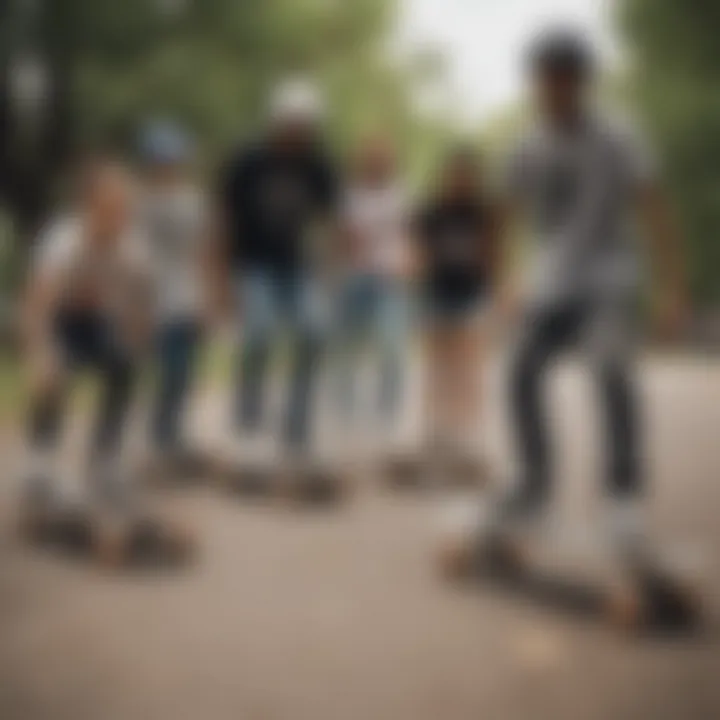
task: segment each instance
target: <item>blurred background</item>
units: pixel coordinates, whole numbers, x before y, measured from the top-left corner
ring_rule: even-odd
[[[491,165],[502,157],[528,118],[521,56],[527,39],[546,23],[560,21],[584,29],[604,58],[598,100],[636,117],[653,142],[678,213],[690,276],[692,315],[681,352],[652,358],[642,369],[651,414],[660,519],[667,525],[718,540],[720,380],[715,354],[720,342],[720,5],[704,0],[25,0],[1,0],[0,5],[0,454],[14,458],[25,392],[14,322],[30,249],[38,229],[63,197],[68,176],[79,156],[108,146],[132,160],[139,126],[152,117],[175,118],[197,137],[202,178],[212,188],[220,165],[240,142],[262,126],[269,90],[291,73],[313,77],[326,93],[330,139],[338,158],[348,158],[358,140],[378,128],[397,142],[409,184],[421,193],[447,145],[460,139],[476,144]],[[366,496],[346,513],[320,521],[222,505],[216,496],[191,494],[192,512],[206,533],[204,563],[189,577],[150,584],[92,576],[87,568],[56,566],[12,550],[0,539],[0,719],[271,718],[528,718],[719,718],[716,634],[682,643],[630,644],[583,620],[538,612],[494,594],[455,595],[432,576],[427,530],[434,512],[424,499]],[[585,473],[590,432],[582,389],[570,378],[563,429],[574,442],[565,471]],[[715,566],[707,595],[717,600],[720,574]]]
[[[112,146],[131,151],[139,124],[152,117],[172,117],[193,129],[199,139],[208,175],[225,154],[261,122],[268,90],[280,78],[298,70],[317,78],[327,94],[330,131],[338,153],[347,153],[360,135],[380,126],[398,140],[410,176],[420,184],[446,141],[459,136],[475,140],[489,152],[500,150],[522,122],[522,47],[533,29],[557,18],[587,30],[606,59],[602,91],[608,101],[626,106],[645,123],[654,139],[679,206],[686,235],[698,325],[708,323],[719,296],[720,250],[715,239],[720,223],[717,168],[720,151],[720,101],[717,97],[718,61],[714,12],[706,3],[674,0],[541,0],[478,1],[390,0],[275,0],[256,4],[231,0],[126,0],[123,4],[106,0],[7,0],[2,4],[0,112],[1,304],[7,323],[29,236],[48,210],[69,161],[87,148]]]

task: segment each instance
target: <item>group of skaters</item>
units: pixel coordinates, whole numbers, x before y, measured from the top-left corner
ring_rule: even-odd
[[[612,537],[625,544],[644,537],[642,448],[633,376],[633,345],[640,274],[632,242],[632,220],[640,217],[656,271],[654,307],[666,333],[676,330],[682,320],[684,297],[677,239],[658,186],[653,160],[636,137],[594,107],[591,93],[596,59],[583,37],[553,30],[533,42],[528,60],[537,118],[508,158],[499,189],[492,189],[480,157],[469,147],[452,147],[440,161],[436,181],[412,202],[391,140],[376,134],[361,143],[343,172],[323,143],[323,103],[317,89],[302,80],[281,84],[270,99],[265,133],[231,156],[210,191],[194,177],[195,147],[191,137],[175,124],[153,122],[141,133],[137,168],[107,157],[91,161],[78,176],[74,206],[49,224],[36,243],[25,308],[26,360],[32,386],[24,496],[30,507],[51,507],[59,501],[55,458],[70,380],[83,367],[98,371],[102,384],[90,452],[87,488],[98,507],[125,513],[138,499],[122,468],[121,442],[140,375],[150,359],[156,368],[149,431],[153,452],[165,456],[186,452],[183,421],[203,339],[214,326],[229,322],[237,333],[238,351],[232,401],[232,426],[240,458],[267,433],[266,388],[274,348],[280,338],[288,342],[289,381],[280,439],[283,463],[294,469],[313,459],[312,423],[322,360],[330,356],[333,416],[347,435],[359,432],[359,418],[389,439],[399,421],[413,317],[418,318],[426,362],[427,438],[422,452],[460,455],[478,453],[475,430],[482,399],[480,383],[491,318],[516,325],[508,382],[511,423],[517,439],[518,473],[497,499],[496,515],[503,522],[532,522],[544,516],[550,499],[554,469],[542,394],[546,371],[561,351],[574,345],[586,350],[600,388],[599,401],[606,418],[608,525]],[[360,410],[360,345],[373,348],[379,377],[371,418]],[[527,279],[519,284],[506,269],[522,225],[533,239]]]

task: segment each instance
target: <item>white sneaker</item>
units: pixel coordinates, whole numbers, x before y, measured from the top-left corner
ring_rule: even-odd
[[[100,456],[91,458],[87,473],[88,489],[92,504],[99,508],[113,512],[127,513],[134,505],[136,498],[136,488],[119,458]]]
[[[648,540],[644,509],[639,499],[635,498],[622,499],[612,498],[607,501],[604,526],[608,541],[620,552],[624,554],[634,554],[641,553],[648,548]]]
[[[21,476],[23,484],[23,490],[27,490],[32,494],[43,494],[52,484],[53,471],[52,454],[44,450],[39,450],[35,448],[30,448],[23,463],[24,467]]]
[[[51,454],[31,448],[25,460],[19,487],[20,495],[24,504],[32,508],[45,508],[57,506],[61,499],[61,494],[57,474],[53,467]]]
[[[267,465],[278,459],[278,450],[277,445],[273,438],[259,433],[255,433],[232,438],[227,449],[226,455],[232,463],[240,465]]]

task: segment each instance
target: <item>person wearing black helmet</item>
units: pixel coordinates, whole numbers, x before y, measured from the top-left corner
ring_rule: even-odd
[[[657,271],[655,308],[661,329],[667,336],[680,331],[685,313],[685,293],[678,237],[658,184],[655,164],[637,136],[596,109],[590,96],[597,63],[592,49],[582,36],[564,29],[541,34],[528,53],[530,79],[536,102],[536,120],[512,153],[506,179],[506,220],[519,216],[531,230],[533,249],[523,301],[524,311],[519,340],[511,365],[511,418],[515,431],[520,466],[517,482],[500,506],[499,518],[532,525],[545,518],[555,470],[541,394],[548,369],[563,349],[580,345],[587,351],[599,389],[608,449],[608,462],[605,471],[607,510],[603,527],[620,548],[634,547],[647,536],[641,508],[644,487],[641,436],[633,375],[633,330],[640,273],[629,224],[638,213]]]

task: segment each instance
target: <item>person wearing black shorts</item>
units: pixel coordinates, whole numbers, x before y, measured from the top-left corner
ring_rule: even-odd
[[[419,259],[421,288],[426,322],[426,346],[429,369],[428,388],[429,444],[434,447],[438,445],[454,454],[475,455],[480,450],[474,432],[480,407],[480,394],[487,325],[496,269],[496,252],[495,213],[482,182],[478,159],[471,149],[459,148],[450,153],[443,163],[437,188],[417,217],[415,230]]]

